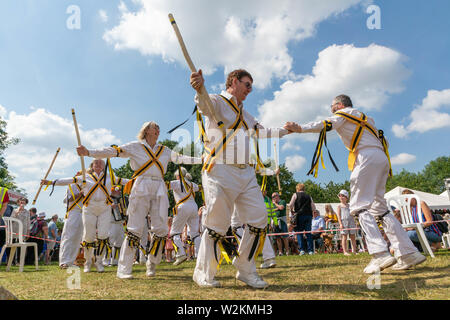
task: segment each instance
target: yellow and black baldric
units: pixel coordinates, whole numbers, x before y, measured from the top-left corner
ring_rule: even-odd
[[[162,154],[165,147],[161,145],[160,145],[155,153],[151,152],[153,151],[147,147],[143,144],[141,144],[144,150],[147,154],[149,157],[149,159],[142,167],[135,171],[132,177],[126,185],[123,192],[128,195],[131,194],[131,190],[137,177],[141,175],[152,166],[156,165],[160,171],[162,179],[163,177],[164,179],[164,168],[160,161],[159,162],[159,158]]]
[[[109,192],[105,186],[106,182],[107,170],[107,166],[104,171],[100,178],[95,177],[95,175],[91,174],[89,174],[89,175],[95,183],[95,184],[89,191],[83,200],[83,205],[87,207],[92,196],[99,187],[104,193],[106,197],[106,202],[107,204],[111,204],[114,202],[113,201],[110,196]]]
[[[192,182],[190,186],[189,185],[185,180],[182,174],[181,168],[179,165],[179,171],[180,187],[182,192],[186,191],[187,195],[178,201],[175,205],[173,209],[173,216],[176,216],[178,212],[178,207],[182,204],[189,200],[192,197],[194,200],[195,198],[194,190]]]
[[[313,158],[311,163],[311,167],[307,174],[308,175],[313,174],[314,177],[317,177],[318,170],[319,166],[319,162],[321,162],[323,168],[325,169],[323,158],[323,146],[325,145],[330,159],[336,171],[339,171],[327,147],[326,132],[332,130],[332,122],[324,120],[323,123],[324,125],[322,130],[320,133],[318,141],[315,149]]]
[[[367,122],[367,116],[361,112],[361,116],[360,118],[341,111],[336,112],[334,114],[342,117],[356,125],[356,129],[352,137],[350,145],[351,146],[346,148],[349,150],[348,165],[349,170],[353,171],[355,160],[356,162],[356,155],[355,151],[360,141],[364,131],[366,129],[374,136],[379,140],[388,159],[389,165],[389,176],[392,177],[392,172],[390,158],[388,150],[387,142],[385,138],[382,130],[377,130]]]
[[[65,218],[66,220],[68,217],[70,212],[77,206],[81,209],[80,203],[84,198],[84,194],[82,193],[82,189],[75,181],[75,184],[79,192],[79,195],[76,199],[74,193],[70,185],[69,184],[69,189],[71,193],[72,197],[72,199],[74,199],[73,203],[69,206],[69,202],[67,199],[67,208]],[[76,181],[76,178],[73,179]]]

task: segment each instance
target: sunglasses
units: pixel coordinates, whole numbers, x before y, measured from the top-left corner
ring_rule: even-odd
[[[243,84],[245,85],[247,89],[252,90],[252,84],[250,82],[246,82],[242,81],[239,79],[238,79],[241,83],[245,83]]]

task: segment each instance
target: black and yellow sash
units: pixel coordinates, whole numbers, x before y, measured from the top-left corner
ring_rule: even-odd
[[[191,195],[194,200],[195,198],[195,197],[193,185],[191,182],[191,185],[185,186],[185,191],[186,189],[187,194],[184,198],[180,199],[175,205],[173,209],[173,214],[174,216],[177,215],[178,211],[178,207],[182,204],[189,200],[191,197]]]
[[[145,151],[149,157],[149,159],[142,167],[135,171],[132,177],[129,181],[125,186],[124,191],[125,194],[131,194],[131,190],[137,177],[141,175],[152,166],[155,165],[158,167],[161,173],[161,176],[164,180],[164,168],[159,159],[164,149],[164,146],[160,145],[158,149],[155,154],[147,147],[143,144],[141,144]]]
[[[221,95],[220,96],[230,107],[232,111],[236,113],[236,118],[232,125],[226,130],[225,134],[216,146],[211,150],[205,147],[205,150],[208,155],[207,156],[202,169],[209,172],[211,169],[217,156],[225,150],[227,143],[236,135],[238,128],[243,127],[247,131],[249,130],[249,126],[244,119],[242,109],[236,106],[234,102]],[[255,133],[252,137],[255,142],[256,155],[257,161],[257,166],[264,166],[261,161],[259,155],[259,146],[257,138],[258,132],[257,126],[255,126]],[[199,120],[199,127],[201,128],[202,138],[203,140],[203,131],[204,129],[203,122]]]
[[[113,202],[105,185],[106,183],[106,168],[101,177],[97,179],[93,174],[89,174],[89,176],[94,180],[95,184],[89,191],[83,200],[83,205],[87,207],[92,196],[99,187],[104,193],[106,197],[106,203],[108,204],[112,204]]]
[[[375,137],[381,142],[384,151],[388,159],[389,165],[389,176],[392,177],[392,172],[390,158],[388,150],[387,143],[382,130],[378,130],[378,133],[375,128],[367,122],[367,116],[361,112],[361,117],[359,118],[341,111],[336,112],[334,114],[342,117],[356,125],[356,129],[352,137],[350,145],[351,146],[346,148],[349,150],[348,165],[349,170],[353,171],[355,160],[356,162],[356,156],[355,152],[358,145],[360,141],[364,131],[366,129]]]
[[[81,210],[82,208],[79,203],[84,198],[84,194],[82,193],[82,189],[76,182],[75,184],[79,192],[79,196],[75,199],[75,196],[70,185],[69,184],[69,189],[72,195],[72,197],[74,200],[73,204],[69,206],[69,201],[67,201],[67,208],[65,216],[65,219],[67,219],[69,215],[69,214],[77,205]],[[76,180],[75,177],[74,179]]]

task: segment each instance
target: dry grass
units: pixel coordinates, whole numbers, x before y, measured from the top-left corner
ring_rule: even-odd
[[[450,294],[450,250],[441,250],[434,259],[429,258],[415,269],[406,271],[398,271],[384,270],[381,274],[381,288],[370,290],[367,286],[368,275],[363,274],[362,270],[371,258],[366,253],[348,257],[341,254],[320,254],[312,256],[289,256],[277,257],[277,267],[258,271],[270,285],[266,290],[255,290],[234,279],[235,271],[234,267],[229,265],[222,266],[216,278],[222,283],[223,288],[201,289],[192,280],[194,262],[187,262],[179,266],[162,263],[157,269],[157,277],[147,278],[145,274],[145,266],[134,266],[134,280],[120,280],[115,277],[116,267],[108,267],[103,275],[95,272],[87,274],[81,272],[81,289],[71,291],[67,286],[67,280],[70,275],[64,270],[60,270],[57,265],[43,266],[36,272],[32,266],[26,266],[24,273],[18,273],[18,267],[13,267],[10,272],[5,272],[4,263],[0,268],[0,285],[12,292],[20,299],[41,300],[94,300],[98,299],[119,300],[179,300],[183,299],[195,300],[199,299],[210,300],[301,300],[305,299],[318,300],[335,300],[348,299],[363,300],[392,299],[396,300],[413,299],[449,300]],[[259,257],[257,264],[261,262]]]

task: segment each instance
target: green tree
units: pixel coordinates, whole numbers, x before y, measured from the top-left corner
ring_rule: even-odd
[[[450,178],[450,157],[443,156],[429,162],[421,173],[423,181],[426,186],[423,191],[438,194],[442,193],[445,189],[444,179]]]
[[[9,189],[17,190],[23,192],[23,190],[18,189],[17,185],[15,184],[13,176],[9,173],[7,164],[4,158],[4,151],[10,146],[19,143],[19,139],[15,138],[9,138],[8,134],[6,131],[6,122],[0,116],[0,185]]]

